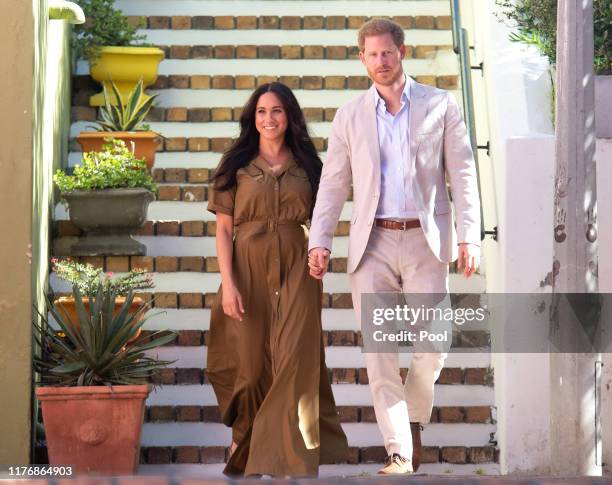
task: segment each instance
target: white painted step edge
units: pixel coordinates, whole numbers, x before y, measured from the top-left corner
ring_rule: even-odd
[[[172,406],[185,405],[217,405],[216,397],[210,385],[168,385],[158,387],[150,394],[146,402],[147,405],[168,405]],[[434,406],[491,406],[495,404],[494,388],[489,386],[477,385],[449,385],[435,384]],[[332,389],[337,406],[372,406],[372,398],[369,386],[356,384],[332,384]]]
[[[390,15],[394,16],[407,15],[450,15],[450,8],[448,2],[443,0],[430,1],[407,1],[401,2],[385,0],[367,1],[328,1],[324,3],[317,1],[255,1],[246,0],[236,1],[218,0],[214,1],[192,0],[118,0],[115,5],[126,15],[194,15],[217,16],[228,15],[232,16],[243,15],[303,16],[314,15],[362,15],[366,16],[379,15]]]
[[[220,423],[144,423],[141,440],[141,446],[225,446],[231,441],[231,429]],[[422,446],[465,446],[470,447],[489,446],[490,434],[495,432],[496,428],[493,424],[443,423],[425,424],[422,433]],[[349,446],[363,447],[376,446],[382,446],[383,439],[376,423],[341,423],[347,437]]]

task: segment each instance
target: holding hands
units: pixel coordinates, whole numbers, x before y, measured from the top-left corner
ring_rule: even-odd
[[[327,271],[330,258],[330,252],[328,249],[321,247],[317,247],[310,250],[308,254],[308,266],[310,271],[310,275],[314,278],[318,279],[322,279]]]

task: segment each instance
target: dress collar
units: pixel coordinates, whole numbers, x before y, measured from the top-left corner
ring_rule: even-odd
[[[268,163],[264,158],[259,155],[257,155],[255,159],[250,163],[252,163],[266,173],[270,174],[271,176],[276,177],[280,176],[290,168],[297,165],[292,156],[287,161],[283,163],[278,171],[273,171]]]

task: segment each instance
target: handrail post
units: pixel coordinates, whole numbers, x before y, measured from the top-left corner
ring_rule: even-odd
[[[469,52],[468,34],[466,29],[461,27],[461,21],[459,0],[450,0],[452,20],[453,48],[454,52],[459,55],[462,93],[464,117],[469,136],[476,167],[478,188],[480,205],[480,229],[481,241],[485,236],[485,230],[483,213],[479,163],[478,156],[478,146],[477,142],[472,89],[471,66],[471,62]]]

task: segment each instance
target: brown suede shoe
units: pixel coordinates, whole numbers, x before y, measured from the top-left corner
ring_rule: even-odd
[[[406,458],[396,453],[388,456],[385,460],[385,466],[377,472],[378,474],[391,475],[401,475],[412,474],[413,470],[411,462]]]
[[[412,464],[414,472],[416,472],[420,466],[421,458],[422,447],[421,442],[421,431],[423,428],[420,423],[416,422],[412,422],[410,423],[413,447]]]

